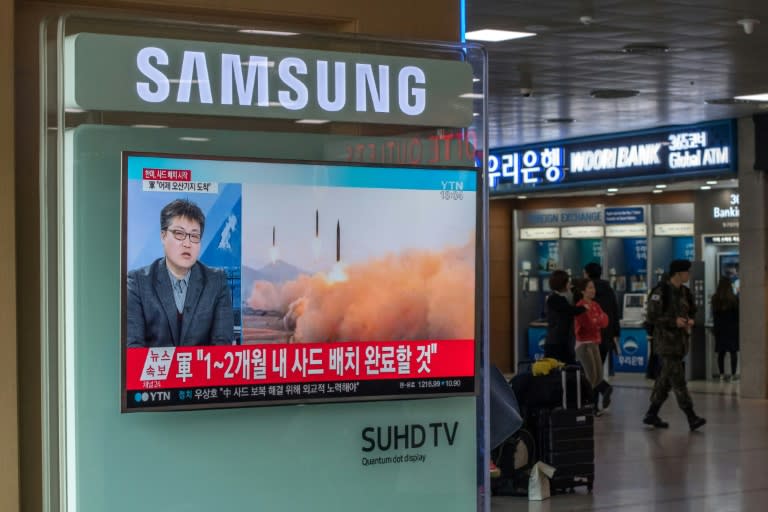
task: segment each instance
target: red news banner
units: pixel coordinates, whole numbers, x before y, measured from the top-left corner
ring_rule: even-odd
[[[316,382],[361,381],[470,377],[475,373],[475,340],[431,340],[400,342],[359,342],[186,347],[126,348],[126,391],[199,387]]]
[[[179,181],[190,182],[192,175],[191,170],[187,169],[167,169],[143,168],[143,179],[146,180],[169,181]]]

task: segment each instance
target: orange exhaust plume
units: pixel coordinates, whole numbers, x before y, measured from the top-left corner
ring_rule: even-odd
[[[474,317],[474,291],[475,287],[474,260],[475,249],[473,243],[460,248],[450,248],[441,252],[415,250],[345,267],[347,280],[331,283],[323,274],[303,275],[294,280],[277,285],[262,281],[254,285],[248,304],[255,309],[275,310],[284,313],[283,323],[287,329],[294,331],[293,340],[297,342],[414,340],[435,339],[473,339],[475,334]]]

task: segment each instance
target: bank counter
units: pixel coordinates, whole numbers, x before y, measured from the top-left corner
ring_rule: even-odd
[[[643,326],[646,294],[624,294],[623,318],[620,322],[621,328],[619,342],[621,354],[613,354],[613,367],[615,372],[632,373],[644,373],[650,356],[650,346],[647,334]],[[539,319],[528,324],[527,332],[528,344],[528,359],[537,360],[544,357],[544,345],[547,333],[547,320]]]
[[[619,343],[621,350],[621,354],[614,354],[614,372],[644,373],[650,356],[650,349],[647,334],[641,324],[631,324],[622,325]],[[538,320],[529,324],[528,331],[528,359],[537,360],[544,357],[544,345],[547,333],[547,322]]]
[[[539,319],[529,323],[527,332],[528,334],[528,356],[529,360],[537,360],[544,357],[544,345],[546,341],[547,331],[548,324],[546,320]]]
[[[626,293],[623,298],[622,319],[620,323],[620,330],[619,345],[621,350],[620,354],[613,354],[613,367],[615,372],[636,373],[645,373],[650,353],[650,347],[647,333],[643,325],[645,317],[646,293]]]

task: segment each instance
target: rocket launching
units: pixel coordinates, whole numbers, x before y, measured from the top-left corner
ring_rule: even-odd
[[[277,227],[273,226],[272,233],[272,245],[269,250],[270,258],[273,264],[277,262],[279,258],[279,250],[276,245],[276,228]]]
[[[319,210],[316,209],[315,216],[315,236],[312,242],[312,247],[313,259],[315,263],[319,262],[321,258],[322,250],[322,246],[321,241],[319,235]]]
[[[344,269],[344,265],[341,260],[341,235],[340,220],[337,220],[336,235],[336,260],[331,271],[327,274],[326,278],[328,282],[332,283],[346,281],[348,278]]]

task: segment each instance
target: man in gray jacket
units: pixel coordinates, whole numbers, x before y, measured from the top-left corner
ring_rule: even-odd
[[[231,345],[234,337],[234,318],[230,291],[225,274],[221,271],[207,267],[198,261],[205,220],[205,216],[197,205],[187,200],[174,200],[163,208],[160,215],[160,234],[165,256],[145,267],[129,272],[127,280],[127,347],[152,347],[206,345]]]

